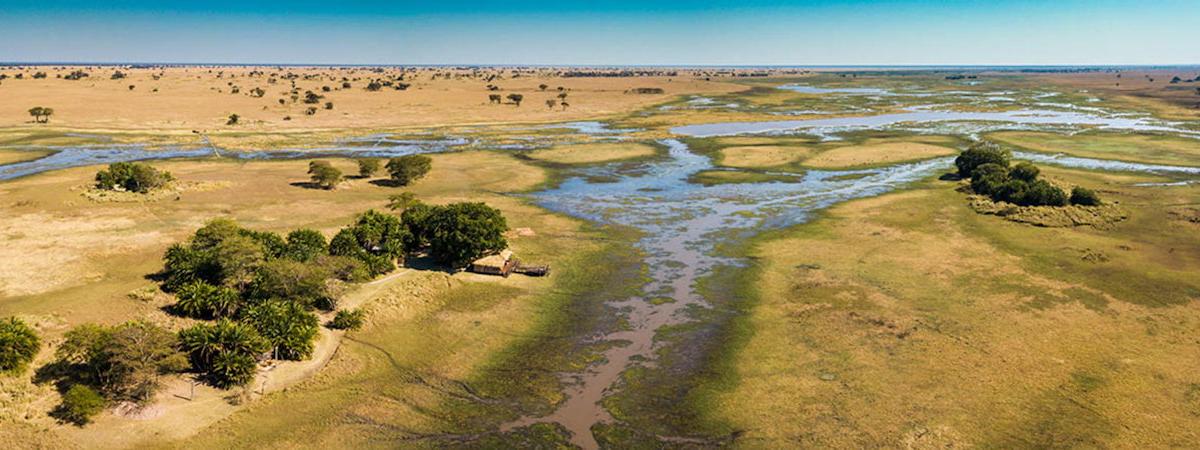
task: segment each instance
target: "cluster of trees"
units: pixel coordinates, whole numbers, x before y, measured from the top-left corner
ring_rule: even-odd
[[[196,231],[188,242],[174,245],[166,251],[164,269],[160,275],[163,289],[176,294],[177,300],[170,312],[187,317],[216,321],[197,325],[179,332],[180,346],[187,356],[192,368],[211,384],[222,387],[243,385],[251,380],[258,360],[268,354],[275,359],[302,360],[311,356],[319,325],[314,309],[330,311],[336,309],[339,287],[346,282],[362,282],[375,273],[358,259],[333,253],[324,236],[316,230],[300,229],[283,236],[274,233],[249,230],[228,219],[215,219]]]
[[[508,246],[503,233],[508,229],[507,223],[501,212],[482,203],[464,202],[445,205],[427,205],[403,194],[393,197],[391,208],[402,210],[401,219],[407,234],[404,241],[404,251],[410,253],[425,251],[436,261],[452,269],[461,269],[480,257],[500,251]]]
[[[184,354],[180,349],[176,333],[157,325],[143,321],[134,321],[114,326],[83,324],[68,331],[63,342],[57,349],[54,362],[39,369],[38,378],[42,381],[55,381],[64,393],[62,402],[52,413],[56,418],[81,425],[86,423],[109,403],[119,401],[128,401],[141,404],[150,400],[162,388],[162,376],[186,369],[188,364]]]
[[[49,119],[54,113],[53,108],[49,108],[38,106],[32,108],[28,110],[30,116],[34,117],[36,123],[48,123]]]
[[[156,169],[148,165],[134,162],[117,162],[109,165],[107,169],[99,171],[95,176],[96,188],[110,190],[122,190],[139,193],[144,193],[162,187],[175,179],[169,172]]]
[[[406,186],[425,176],[431,169],[432,159],[424,155],[408,155],[389,159],[386,165],[382,165],[379,159],[369,158],[357,160],[360,178],[369,178],[375,175],[381,168],[385,168],[393,185]],[[311,161],[309,165],[308,173],[314,186],[324,189],[333,189],[344,177],[343,172],[326,161]]]
[[[980,142],[973,145],[956,158],[955,163],[960,177],[969,178],[972,190],[978,194],[985,195],[998,202],[1007,202],[1022,206],[1064,206],[1068,204],[1087,205],[1092,206],[1100,204],[1100,200],[1093,191],[1080,187],[1075,187],[1069,196],[1061,189],[1038,177],[1041,171],[1035,166],[1025,161],[1010,167],[1011,153],[991,142]]]

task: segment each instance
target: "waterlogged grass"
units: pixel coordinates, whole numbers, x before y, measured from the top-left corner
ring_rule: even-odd
[[[692,174],[688,180],[690,183],[708,186],[723,184],[755,183],[770,182],[799,182],[798,176],[766,173],[751,171],[711,170],[706,170]]]
[[[714,351],[701,379],[682,403],[705,413],[691,424],[714,438],[732,431],[735,445],[745,447],[1069,447],[1168,447],[1196,440],[1196,395],[1190,394],[1200,362],[1176,357],[1191,345],[1188,336],[1200,322],[1200,312],[1190,306],[1200,295],[1200,282],[1192,276],[1200,267],[1195,225],[1163,210],[1163,205],[1188,205],[1200,200],[1200,187],[1160,189],[1130,187],[1126,177],[1053,169],[1045,175],[1095,188],[1130,210],[1132,218],[1107,231],[1090,228],[1045,229],[973,213],[953,183],[929,181],[914,189],[837,205],[810,223],[757,237],[748,248],[752,265],[731,281],[742,301],[716,304],[739,309],[720,334],[726,345]],[[1107,259],[1084,258],[1088,252],[1105,254]]]

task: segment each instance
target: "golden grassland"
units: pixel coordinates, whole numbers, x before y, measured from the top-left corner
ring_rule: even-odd
[[[502,70],[488,71],[487,75],[500,75],[493,79],[470,76],[473,72],[450,69],[404,72],[394,68],[376,72],[368,68],[285,68],[257,67],[85,68],[90,77],[75,81],[55,78],[80,68],[35,67],[25,69],[26,78],[0,81],[0,93],[6,99],[0,107],[0,127],[35,129],[137,130],[185,135],[196,129],[213,134],[359,128],[388,128],[471,124],[566,121],[615,115],[659,103],[684,94],[729,93],[743,88],[721,80],[709,81],[687,72],[674,77],[563,78],[547,72],[517,76]],[[371,80],[401,76],[412,86],[402,91],[387,87],[373,92],[365,89]],[[33,124],[27,110],[37,105],[55,109],[49,124]],[[523,94],[523,104],[493,104],[488,100],[490,95]],[[560,86],[567,95],[568,108],[547,108],[545,101],[558,98]],[[625,91],[640,88],[663,88],[664,94],[630,94]],[[317,104],[303,103],[306,90],[324,96]],[[230,114],[241,116],[238,125],[225,125]],[[37,70],[49,74],[44,80],[29,78]],[[262,98],[249,95],[255,87],[267,91]],[[128,77],[114,80],[109,77],[118,69]],[[294,80],[299,99],[291,99]],[[317,107],[315,115],[305,114],[308,107]],[[488,91],[488,84],[499,86],[499,91]],[[0,71],[14,76],[15,68]],[[325,109],[325,102],[333,102],[333,109]],[[343,77],[352,86],[343,89]],[[287,74],[295,75],[295,80],[284,79]]]
[[[624,160],[643,158],[656,154],[657,150],[650,145],[638,143],[595,143],[593,144],[571,145],[564,145],[538,150],[528,153],[529,157],[536,160],[562,164],[591,164]]]
[[[1176,76],[1186,79],[1191,79],[1199,75],[1193,71],[1185,71],[1165,69],[1154,70],[1123,70],[1117,73],[1107,71],[1069,74],[1043,74],[1030,76],[1027,84],[1044,86],[1048,85],[1077,91],[1103,99],[1100,105],[1151,112],[1158,117],[1170,120],[1200,120],[1200,97],[1195,89],[1200,86],[1196,83],[1183,83],[1171,84],[1170,80]]]
[[[1038,228],[972,212],[954,183],[929,181],[913,189],[835,206],[817,220],[758,240],[749,254],[759,263],[742,281],[754,304],[737,328],[742,330],[726,362],[732,387],[711,397],[712,418],[743,432],[736,441],[744,447],[809,446],[836,447],[1184,447],[1200,438],[1200,362],[1179,356],[1194,351],[1193,331],[1199,326],[1200,250],[1194,238],[1200,227],[1162,205],[1195,205],[1200,196],[1196,186],[1165,189],[1128,187],[1137,177],[1052,169],[1043,170],[1046,177],[1096,188],[1106,198],[1132,210],[1131,219],[1105,231],[1089,228]]]
[[[946,156],[958,153],[956,149],[950,147],[919,142],[892,142],[874,143],[868,142],[861,145],[856,145],[833,148],[803,161],[804,166],[823,169],[856,168],[875,166],[926,159],[942,156]]]
[[[381,187],[360,179],[349,180],[330,191],[303,188],[307,160],[240,162],[221,160],[155,162],[182,181],[218,183],[222,189],[183,192],[176,198],[137,203],[88,201],[76,187],[87,184],[96,168],[78,168],[42,174],[0,184],[0,238],[5,242],[0,251],[0,316],[15,315],[36,325],[48,344],[33,365],[48,362],[58,337],[72,326],[87,322],[114,323],[141,318],[176,327],[190,322],[167,315],[161,308],[172,301],[166,294],[155,294],[154,284],[143,277],[161,268],[161,255],[167,246],[183,239],[210,217],[231,217],[252,229],[285,231],[300,227],[314,227],[329,236],[365,209],[384,207],[388,195],[408,190],[425,202],[483,201],[502,210],[513,228],[531,228],[537,237],[512,237],[511,246],[523,260],[556,265],[556,274],[547,279],[519,277],[505,278],[405,269],[347,293],[346,305],[361,304],[370,311],[370,326],[339,349],[334,334],[323,330],[314,362],[286,363],[270,376],[273,392],[317,373],[326,382],[340,376],[361,379],[364,358],[383,363],[380,383],[390,384],[396,381],[368,340],[389,349],[391,363],[421,371],[423,379],[465,379],[545,317],[547,294],[571,275],[580,255],[595,254],[610,244],[594,243],[595,231],[583,231],[581,223],[552,214],[503,193],[525,190],[545,180],[545,171],[501,153],[473,152],[434,155],[432,173],[407,189]],[[182,398],[188,383],[173,380],[155,402],[151,419],[140,420],[104,415],[85,429],[55,424],[44,413],[57,402],[52,387],[30,385],[27,375],[18,380],[5,380],[6,416],[0,435],[21,437],[23,442],[109,448],[159,444],[192,435],[240,409],[221,399],[231,394],[200,386],[194,403]],[[354,162],[342,159],[329,160],[344,171],[353,172]],[[422,427],[411,410],[405,426]],[[337,388],[354,391],[355,383],[340,381]],[[348,401],[344,391],[329,400]],[[293,394],[270,394],[266,403],[278,402],[276,396]],[[430,399],[440,394],[435,390],[423,393]],[[416,382],[411,389],[428,389]],[[287,390],[306,392],[303,386]]]
[[[727,167],[748,168],[766,168],[782,166],[804,160],[813,154],[812,149],[800,146],[755,145],[724,147],[720,152],[720,164]]]
[[[1103,133],[1087,133],[1070,136],[1040,132],[999,132],[987,134],[987,138],[1030,150],[1047,153],[1062,153],[1076,156],[1157,164],[1192,166],[1200,166],[1200,140],[1170,136]]]

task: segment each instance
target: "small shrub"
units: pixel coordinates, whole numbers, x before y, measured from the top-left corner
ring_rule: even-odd
[[[355,309],[353,310],[342,310],[338,311],[333,320],[328,324],[329,328],[344,330],[357,330],[361,328],[364,323],[365,317],[365,312],[361,309]]]
[[[1029,182],[1036,180],[1040,172],[1040,170],[1034,165],[1027,162],[1021,162],[1012,168],[1009,174],[1010,177],[1016,179]]]
[[[1007,182],[1009,178],[1009,171],[1004,167],[998,164],[992,163],[989,163],[978,166],[973,170],[971,178],[971,189],[978,194],[992,196],[999,190],[1000,186]]]
[[[54,415],[60,419],[81,426],[90,422],[92,418],[104,409],[107,400],[97,392],[84,384],[75,384],[63,395],[62,402],[57,408]]]
[[[378,172],[381,167],[381,163],[379,159],[371,158],[357,160],[359,171],[359,175],[364,178],[369,178]]]
[[[35,330],[16,317],[11,317],[0,321],[0,372],[16,373],[23,370],[35,357],[40,347],[40,340]]]
[[[1092,206],[1097,206],[1101,204],[1101,201],[1093,190],[1077,186],[1072,189],[1070,197],[1070,203],[1075,205]]]

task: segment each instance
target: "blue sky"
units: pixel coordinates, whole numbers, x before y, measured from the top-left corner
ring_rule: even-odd
[[[182,62],[367,64],[794,65],[1032,64],[1200,64],[1196,30],[1200,28],[1200,0],[1133,1],[915,0],[768,1],[764,0],[656,1],[606,0],[584,2],[550,1],[483,2],[454,0],[367,2],[353,0],[268,2],[255,0],[188,2],[113,0],[108,1],[0,0],[0,61],[47,62]]]

